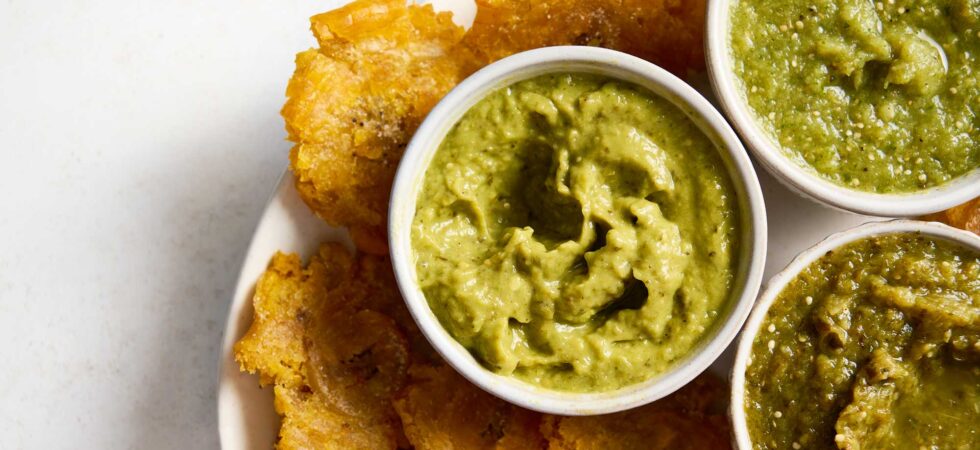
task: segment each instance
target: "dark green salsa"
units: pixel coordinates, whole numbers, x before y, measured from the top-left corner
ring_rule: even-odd
[[[873,1],[869,0],[742,0],[734,2],[730,40],[734,69],[748,103],[763,129],[781,146],[786,157],[833,182],[852,189],[883,193],[911,192],[941,185],[980,168],[980,5],[976,0]]]
[[[900,233],[864,239],[827,253],[789,283],[773,303],[753,343],[745,380],[745,410],[750,437],[756,449],[976,449],[980,439],[980,253],[961,246],[914,233]]]

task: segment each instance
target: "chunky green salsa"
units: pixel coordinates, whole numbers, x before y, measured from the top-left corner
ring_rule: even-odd
[[[751,438],[756,449],[977,449],[980,437],[980,252],[918,234],[902,233],[864,239],[827,253],[792,280],[773,303],[753,343],[745,384],[745,410]]]
[[[941,185],[980,167],[980,14],[980,3],[975,0],[741,0],[734,2],[730,38],[735,71],[750,106],[763,128],[781,145],[787,157],[836,183],[852,189],[883,193],[911,192]]]
[[[450,334],[489,369],[547,388],[578,392],[611,390],[654,377],[688,354],[710,330],[729,300],[738,248],[738,210],[732,185],[715,146],[686,115],[666,100],[630,84],[585,74],[561,74],[536,77],[493,92],[468,111],[443,141],[425,175],[412,228],[412,241],[420,285],[433,311]]]

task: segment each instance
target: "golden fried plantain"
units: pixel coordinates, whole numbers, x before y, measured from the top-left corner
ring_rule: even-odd
[[[550,0],[535,2],[512,0],[477,0],[477,13],[472,29],[468,31],[463,41],[464,45],[473,52],[480,64],[486,64],[514,53],[535,48],[558,45],[581,45],[598,46],[620,50],[651,61],[681,76],[685,76],[689,71],[704,69],[704,58],[702,40],[706,2],[702,0]]]
[[[411,368],[411,381],[405,389],[395,400],[395,408],[402,420],[406,436],[416,450],[487,449],[545,449],[545,442],[539,431],[541,415],[512,405],[481,390],[467,381],[448,366],[437,367],[418,365]]]
[[[968,202],[945,211],[929,215],[923,218],[927,220],[942,222],[954,227],[966,230],[980,235],[980,198],[976,198]]]
[[[386,254],[385,225],[388,196],[397,164],[411,136],[430,109],[461,77],[456,61],[448,55],[462,37],[463,30],[452,23],[449,13],[436,14],[430,6],[407,7],[404,0],[357,1],[342,8],[312,17],[312,28],[320,47],[300,53],[296,59],[296,70],[287,88],[287,101],[282,111],[289,137],[295,143],[290,157],[298,191],[314,212],[331,224],[349,228],[358,248],[371,253]]]
[[[549,450],[598,450],[603,449],[686,450],[730,449],[730,429],[724,413],[725,388],[722,382],[712,375],[703,374],[679,391],[655,403],[624,412],[600,416],[584,417],[569,417],[545,416],[542,426],[542,431],[549,442]]]
[[[258,372],[261,385],[277,384],[292,388],[304,383],[306,355],[302,340],[305,330],[304,318],[312,307],[316,307],[327,291],[342,282],[344,271],[336,268],[351,265],[351,257],[339,252],[321,252],[329,256],[340,255],[348,257],[329,260],[318,254],[304,271],[299,256],[279,253],[274,255],[266,271],[258,281],[253,298],[253,323],[248,331],[235,345],[235,354],[243,369],[251,373]]]
[[[282,111],[290,141],[295,143],[290,156],[298,192],[315,213],[332,225],[348,227],[358,249],[379,255],[387,252],[385,226],[388,197],[395,170],[407,143],[427,113],[441,97],[466,76],[486,64],[519,51],[547,45],[597,45],[622,50],[653,61],[678,74],[704,68],[702,41],[705,0],[555,0],[536,2],[513,0],[479,0],[475,22],[468,32],[452,23],[449,13],[435,13],[430,6],[408,6],[402,0],[359,0],[342,8],[312,17],[312,28],[320,47],[298,54],[295,71],[287,89],[287,101]]]
[[[386,258],[367,256],[353,257],[339,244],[325,244],[304,269],[298,255],[276,254],[257,284],[254,299],[254,322],[246,334],[235,346],[235,354],[243,369],[258,374],[262,385],[274,384],[276,410],[283,418],[278,448],[395,448],[406,443],[398,417],[391,405],[391,396],[405,385],[411,358],[409,340],[422,341],[399,296]],[[409,321],[403,327],[394,317]]]

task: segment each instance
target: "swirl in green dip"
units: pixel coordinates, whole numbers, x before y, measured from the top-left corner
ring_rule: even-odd
[[[755,449],[976,449],[980,439],[980,295],[980,253],[954,244],[910,232],[863,239],[828,253],[801,272],[775,299],[754,340],[745,382],[745,411],[750,435]]]
[[[941,185],[980,167],[980,46],[980,2],[973,0],[879,0],[741,0],[734,2],[730,37],[734,69],[750,106],[763,128],[781,145],[785,154],[799,165],[811,168],[828,180],[852,189],[882,193],[912,192]]]
[[[543,75],[494,92],[470,109],[443,141],[425,175],[411,231],[419,281],[430,306],[448,332],[489,369],[547,388],[570,391],[606,391],[637,383],[663,372],[689,353],[711,329],[729,297],[737,254],[738,214],[732,185],[715,146],[683,113],[667,101],[633,85],[585,74]]]

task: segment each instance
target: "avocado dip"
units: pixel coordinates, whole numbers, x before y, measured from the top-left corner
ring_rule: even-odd
[[[745,409],[749,433],[755,449],[976,449],[980,438],[980,252],[915,233],[896,233],[861,240],[829,252],[810,265],[785,287],[773,303],[754,340],[745,380]]]
[[[419,283],[431,308],[447,331],[488,369],[547,389],[581,392],[609,391],[645,380],[664,372],[698,345],[728,305],[738,251],[738,216],[736,195],[716,147],[687,116],[668,101],[631,84],[588,74],[566,73],[539,76],[495,91],[471,108],[445,137],[425,174],[412,227],[412,241]]]
[[[980,12],[980,2],[973,0],[735,0],[731,15],[731,50],[734,70],[749,105],[762,129],[783,149],[783,154],[802,167],[810,168],[829,181],[856,190],[881,193],[907,193],[941,185],[980,168]]]

